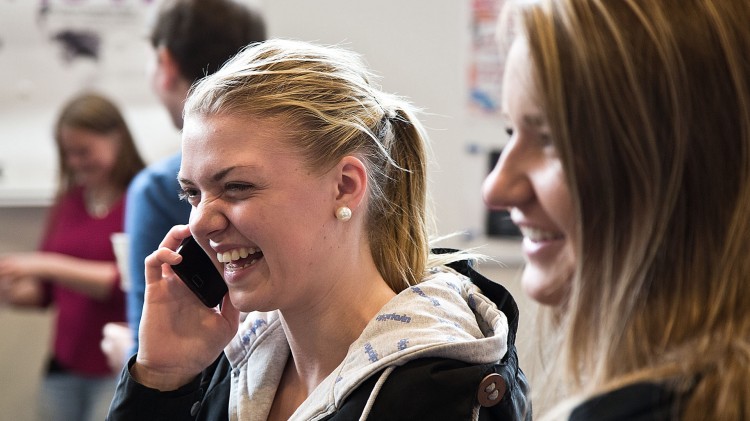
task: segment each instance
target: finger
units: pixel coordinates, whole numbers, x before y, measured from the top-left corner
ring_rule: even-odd
[[[169,231],[164,238],[160,244],[160,247],[164,247],[168,248],[172,250],[176,250],[179,246],[184,238],[190,236],[190,231],[188,225],[174,225]]]
[[[102,331],[104,337],[109,338],[117,338],[125,336],[130,334],[129,327],[125,324],[117,322],[109,322],[104,325]]]
[[[145,260],[145,270],[146,280],[150,282],[156,281],[165,276],[164,271],[164,266],[176,264],[180,262],[182,258],[182,256],[170,249],[165,247],[162,247],[150,254]]]

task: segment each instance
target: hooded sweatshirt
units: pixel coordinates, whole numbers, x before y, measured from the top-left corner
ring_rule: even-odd
[[[368,324],[360,336],[350,347],[342,363],[322,382],[296,411],[289,420],[319,420],[336,411],[353,391],[373,375],[379,376],[379,383],[385,382],[392,369],[417,359],[433,357],[454,359],[472,364],[486,364],[499,362],[507,351],[508,322],[506,316],[465,277],[449,269],[437,270],[421,283],[406,289],[389,301]],[[257,421],[266,420],[290,351],[278,314],[276,311],[267,313],[251,313],[244,322],[238,335],[224,351],[232,367],[232,384],[229,406],[230,420]],[[378,390],[374,389],[368,402],[377,401]]]
[[[518,311],[512,296],[501,286],[477,274],[465,260],[435,269],[424,281],[401,292],[384,305],[350,346],[344,359],[332,373],[319,384],[291,416],[289,420],[410,420],[417,419],[462,420],[500,420],[531,419],[531,408],[528,398],[528,382],[519,367],[514,343],[518,320]],[[161,392],[138,384],[128,373],[134,357],[123,372],[108,420],[229,420],[245,421],[266,420],[291,351],[277,311],[249,313],[241,325],[238,333],[215,363],[191,383],[175,391]]]

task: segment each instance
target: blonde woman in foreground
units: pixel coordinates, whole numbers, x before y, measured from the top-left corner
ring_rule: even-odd
[[[189,226],[177,226],[168,233],[159,249],[146,259],[146,288],[138,354],[123,373],[110,413],[110,420],[360,420],[414,420],[418,419],[499,420],[530,419],[524,374],[519,370],[514,343],[519,313],[508,291],[473,271],[463,255],[430,253],[427,231],[426,135],[408,103],[375,87],[357,55],[341,49],[283,40],[270,40],[250,47],[194,87],[186,102],[179,178],[184,197],[192,206]],[[173,250],[191,233],[220,270],[229,290],[220,308],[206,308],[168,267],[182,260]],[[250,313],[240,325],[240,311]]]
[[[485,181],[483,196],[489,207],[507,209],[524,234],[523,247],[527,261],[522,280],[525,291],[536,300],[554,309],[559,353],[549,365],[553,381],[544,386],[561,388],[568,398],[548,414],[550,418],[626,420],[750,420],[750,59],[750,2],[733,0],[548,0],[511,3],[510,15],[517,17],[523,32],[512,43],[505,74],[503,106],[511,137],[496,168]]]

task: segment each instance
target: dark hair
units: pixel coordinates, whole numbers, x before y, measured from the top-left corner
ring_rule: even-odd
[[[162,4],[150,34],[150,41],[155,48],[161,46],[166,47],[173,56],[179,66],[182,76],[193,82],[219,69],[223,63],[248,44],[264,41],[266,37],[265,23],[260,11],[232,0],[169,0]]]
[[[101,134],[119,134],[119,147],[118,158],[111,174],[113,184],[125,192],[130,181],[144,166],[144,162],[139,154],[130,131],[118,107],[111,101],[103,96],[93,93],[84,93],[73,98],[64,105],[55,125],[55,138],[58,150],[60,177],[58,193],[62,194],[74,185],[75,181],[61,148],[61,131],[63,127],[70,127],[82,129]]]

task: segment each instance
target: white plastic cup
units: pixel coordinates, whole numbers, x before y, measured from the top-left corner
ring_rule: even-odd
[[[112,243],[118,269],[120,273],[120,288],[126,293],[129,289],[131,284],[128,267],[128,254],[129,240],[127,234],[122,232],[118,233],[113,233],[110,238]]]

